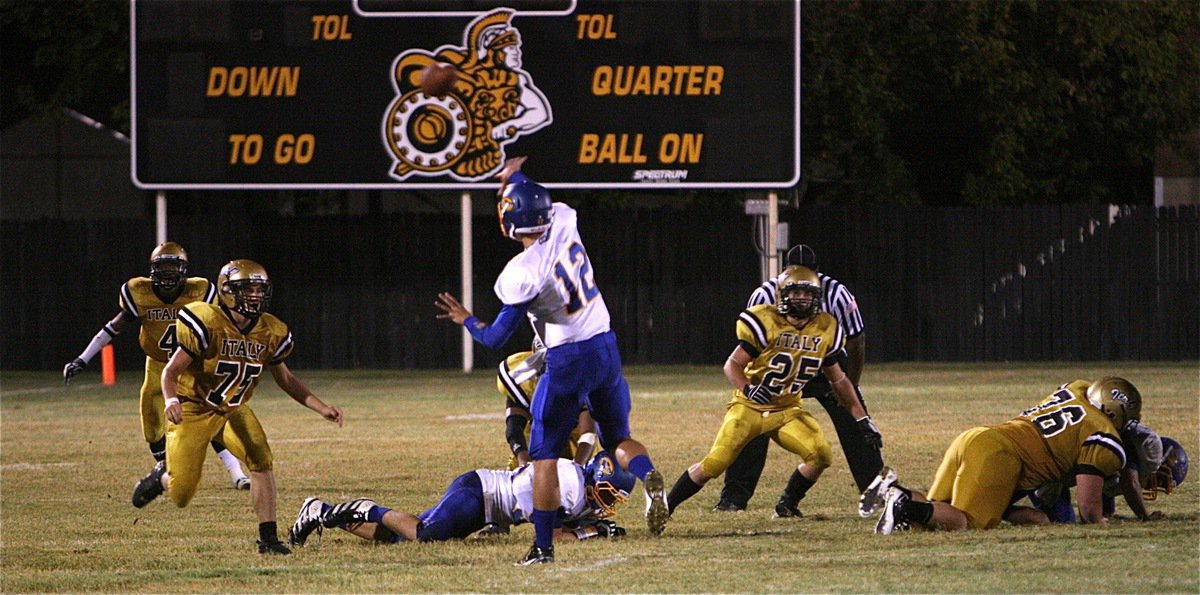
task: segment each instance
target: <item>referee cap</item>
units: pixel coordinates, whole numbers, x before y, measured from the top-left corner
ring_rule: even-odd
[[[815,271],[818,267],[816,256],[814,251],[808,246],[804,244],[797,244],[788,251],[786,257],[786,264],[789,266],[803,266],[811,269]]]

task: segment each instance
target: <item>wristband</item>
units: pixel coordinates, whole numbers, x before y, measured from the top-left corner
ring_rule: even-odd
[[[592,526],[587,526],[572,530],[578,540],[584,540],[598,536],[599,532],[596,527]]]

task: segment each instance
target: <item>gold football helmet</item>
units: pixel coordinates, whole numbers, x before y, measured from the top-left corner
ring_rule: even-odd
[[[1095,407],[1103,412],[1111,419],[1118,430],[1124,429],[1130,421],[1140,421],[1141,398],[1139,391],[1127,380],[1117,377],[1106,377],[1091,384],[1086,392],[1087,400]]]
[[[229,262],[221,268],[217,281],[220,303],[228,309],[232,309],[249,318],[256,318],[267,310],[273,291],[272,285],[264,267],[256,262],[246,259],[238,259]]]
[[[155,247],[150,256],[150,276],[153,287],[163,292],[170,293],[181,287],[186,279],[188,259],[186,251],[178,244],[174,242],[165,242]]]
[[[793,265],[787,267],[777,280],[776,306],[780,314],[800,318],[807,318],[813,316],[820,310],[822,303],[822,291],[820,279],[814,271],[806,267]]]

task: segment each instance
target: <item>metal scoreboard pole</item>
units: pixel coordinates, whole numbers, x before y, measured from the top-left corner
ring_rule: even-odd
[[[473,269],[472,256],[473,252],[472,243],[472,199],[469,191],[464,191],[461,195],[461,210],[460,217],[461,237],[460,237],[462,304],[469,311],[473,311]],[[461,331],[463,372],[468,373],[473,371],[473,339],[465,326]]]

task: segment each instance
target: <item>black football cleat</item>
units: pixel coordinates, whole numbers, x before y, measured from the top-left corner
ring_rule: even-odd
[[[258,551],[260,554],[283,555],[289,555],[292,553],[290,549],[285,546],[282,542],[277,541],[260,541],[262,540],[256,542],[258,547]]]
[[[789,518],[802,518],[803,514],[798,508],[797,504],[789,502],[784,498],[781,498],[775,506],[772,518],[776,519]]]
[[[142,508],[155,499],[165,491],[162,485],[162,478],[165,473],[165,462],[161,461],[155,465],[153,469],[136,484],[132,496],[132,504],[137,508]]]
[[[733,502],[721,499],[712,510],[714,512],[743,512],[746,508]]]
[[[528,566],[542,564],[554,563],[554,550],[553,546],[542,548],[535,543],[524,558],[517,563],[518,566]]]

